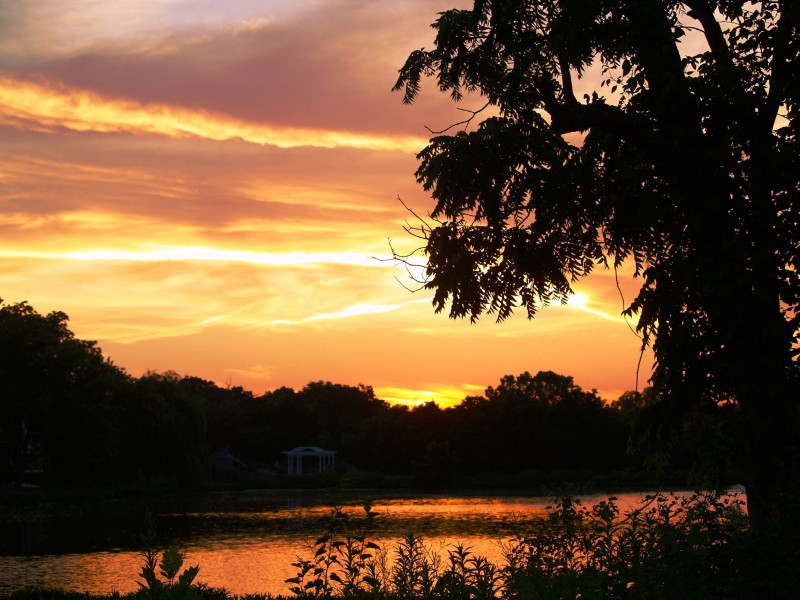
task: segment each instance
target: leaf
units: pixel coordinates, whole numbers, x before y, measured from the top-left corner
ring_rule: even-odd
[[[199,565],[195,565],[184,570],[181,574],[178,579],[178,585],[183,587],[187,587],[191,586],[194,580],[199,572]]]
[[[163,552],[160,567],[161,575],[172,583],[178,572],[182,567],[185,556],[182,552],[174,548],[169,548]]]
[[[142,589],[147,589],[151,591],[156,591],[162,588],[163,586],[162,582],[158,580],[154,570],[150,567],[143,567],[140,573],[140,578],[141,576],[145,583],[137,582]]]

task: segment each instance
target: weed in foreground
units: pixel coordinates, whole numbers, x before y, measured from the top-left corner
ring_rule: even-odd
[[[222,590],[212,590],[194,582],[199,572],[199,565],[189,566],[182,570],[186,556],[184,552],[172,547],[161,550],[158,549],[157,523],[155,516],[148,512],[145,517],[145,529],[138,541],[142,548],[141,555],[143,563],[139,575],[140,594],[152,600],[181,600],[185,598],[196,598],[202,596],[207,598],[216,594],[225,597],[229,595]]]
[[[386,567],[386,558],[381,545],[367,539],[368,532],[372,530],[375,515],[368,503],[364,508],[364,519],[355,527],[341,507],[334,507],[325,533],[312,544],[313,556],[310,560],[299,557],[292,565],[297,569],[297,574],[285,581],[290,585],[290,591],[297,596],[310,597],[350,596],[362,593],[381,594],[386,591],[384,584]],[[352,533],[354,528],[360,530],[356,533]]]

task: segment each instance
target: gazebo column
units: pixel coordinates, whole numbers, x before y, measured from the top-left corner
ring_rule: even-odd
[[[328,470],[334,463],[336,452],[324,450],[316,447],[297,447],[296,449],[281,452],[287,457],[287,471],[289,476],[299,476],[303,474],[303,459],[305,456],[317,458],[317,465],[316,472],[309,462],[307,469],[310,474],[321,474]]]

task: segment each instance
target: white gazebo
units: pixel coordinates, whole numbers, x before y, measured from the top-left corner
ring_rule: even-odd
[[[336,451],[325,450],[318,447],[306,446],[301,446],[288,451],[282,451],[281,453],[287,456],[288,462],[287,469],[288,475],[303,475],[303,459],[309,457],[316,457],[317,461],[315,467],[307,465],[306,470],[306,474],[322,474],[335,463],[335,459]]]

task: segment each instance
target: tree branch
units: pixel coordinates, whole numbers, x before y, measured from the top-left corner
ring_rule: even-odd
[[[655,156],[657,133],[647,124],[627,113],[619,107],[608,105],[602,99],[586,104],[579,103],[575,96],[569,63],[563,51],[556,49],[555,53],[560,68],[562,99],[558,99],[556,92],[556,81],[545,76],[541,78],[537,86],[540,93],[540,99],[551,118],[551,127],[555,133],[561,135],[586,131],[595,127],[634,145],[649,155]]]
[[[602,101],[598,101],[587,104],[581,104],[573,98],[572,102],[551,104],[548,108],[551,118],[551,126],[555,132],[561,135],[569,133],[586,131],[593,128],[597,128],[635,145],[643,151],[650,154],[657,148],[656,139],[658,135],[648,124],[625,112],[619,107],[609,105]]]
[[[724,65],[732,74],[736,70],[733,58],[719,23],[715,17],[714,12],[706,0],[684,0],[684,4],[689,7],[688,16],[695,19],[700,22],[705,38],[714,57],[715,61]]]
[[[783,101],[787,85],[793,74],[791,64],[789,60],[790,55],[789,48],[792,37],[792,30],[798,30],[798,10],[796,0],[781,3],[779,11],[781,16],[776,26],[777,30],[773,40],[775,40],[770,68],[771,73],[769,91],[762,110],[763,125],[771,132]]]
[[[556,54],[561,74],[562,84],[562,93],[564,102],[567,103],[577,102],[574,93],[573,85],[570,68],[570,65],[562,49],[556,49]]]
[[[485,110],[491,105],[491,101],[488,101],[485,105],[478,109],[474,110],[458,107],[457,110],[471,114],[468,118],[452,124],[441,130],[434,130],[430,127],[426,126],[424,128],[434,135],[441,135],[456,127],[463,125],[465,130],[467,129],[476,116]]]

